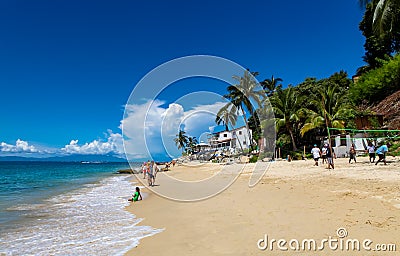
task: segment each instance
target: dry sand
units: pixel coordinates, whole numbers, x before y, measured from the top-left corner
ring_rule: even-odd
[[[390,163],[386,166],[370,164],[367,158],[358,157],[358,164],[348,164],[347,159],[335,159],[336,170],[328,170],[323,166],[313,167],[313,160],[289,162],[281,161],[272,162],[267,173],[255,187],[249,188],[248,182],[253,164],[248,164],[237,180],[224,192],[205,200],[194,202],[178,202],[163,198],[144,188],[150,195],[144,200],[133,204],[126,209],[144,220],[140,224],[165,229],[162,233],[141,240],[139,245],[127,253],[127,255],[339,255],[400,255],[400,159],[389,156]],[[342,227],[347,230],[348,236],[342,239],[358,239],[361,243],[365,238],[374,241],[369,247],[374,248],[376,244],[396,244],[396,252],[359,251],[331,250],[325,243],[325,249],[320,251],[280,251],[275,243],[273,249],[260,250],[257,245],[258,241],[268,235],[269,239],[284,239],[288,242],[292,239],[297,239],[300,243],[305,239],[314,239],[319,244],[322,239],[337,238],[336,230]],[[179,179],[193,181],[215,175],[223,166],[216,164],[207,164],[200,167],[175,166],[170,172],[158,174],[156,192],[173,189],[173,184],[164,175],[169,175]]]

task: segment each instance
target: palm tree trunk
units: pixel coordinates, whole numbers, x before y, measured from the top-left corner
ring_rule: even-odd
[[[287,122],[286,125],[286,127],[291,137],[292,144],[293,150],[293,151],[297,151],[297,149],[294,138],[293,132],[289,122]]]
[[[249,128],[247,119],[245,113],[244,109],[242,108],[243,117],[247,131],[248,133],[250,145],[249,144],[249,149],[251,149],[252,144],[252,140],[250,130]]]

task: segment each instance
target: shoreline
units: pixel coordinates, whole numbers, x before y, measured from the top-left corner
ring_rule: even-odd
[[[139,226],[131,213],[127,212],[124,208],[128,204],[125,200],[127,191],[132,187],[128,176],[116,176],[107,168],[103,171],[96,171],[96,175],[90,173],[70,182],[70,189],[60,191],[54,186],[46,187],[46,194],[36,200],[31,200],[27,202],[16,203],[4,209],[5,213],[11,216],[8,222],[4,217],[5,223],[1,228],[2,232],[0,236],[0,253],[10,254],[68,254],[72,255],[87,254],[100,254],[107,251],[111,254],[121,254],[128,251],[141,237],[152,232],[151,228]],[[77,169],[68,166],[61,170],[67,179],[71,174],[75,173]],[[87,167],[82,167],[81,172],[87,171]],[[58,164],[55,168],[61,168]],[[28,171],[34,172],[34,168]]]
[[[125,209],[144,220],[139,224],[165,230],[149,238],[141,239],[138,245],[124,255],[172,255],[178,253],[185,253],[185,255],[256,255],[268,253],[274,255],[281,255],[286,252],[276,250],[261,251],[257,246],[257,241],[267,235],[272,238],[297,239],[311,238],[321,239],[330,235],[335,237],[337,229],[343,227],[347,229],[350,238],[368,238],[381,243],[395,243],[400,251],[400,242],[397,229],[400,225],[400,157],[387,159],[392,162],[385,166],[366,163],[366,158],[360,157],[357,164],[347,164],[348,159],[336,159],[336,170],[330,171],[321,166],[313,167],[313,160],[288,162],[284,161],[273,162],[263,179],[253,188],[248,187],[249,170],[250,164],[233,184],[220,194],[203,201],[182,203],[165,199],[146,189],[148,197],[137,205],[132,204]],[[192,168],[181,166],[173,168],[168,174],[185,180],[203,178],[205,173],[211,175],[221,166],[217,164],[206,164],[206,168],[197,172]],[[325,255],[365,255],[366,252],[335,252],[326,250],[321,252]],[[393,255],[393,252],[385,252],[378,255]]]

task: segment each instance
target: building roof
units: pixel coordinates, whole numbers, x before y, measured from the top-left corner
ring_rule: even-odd
[[[196,147],[207,146],[211,146],[207,143],[202,142],[198,144],[197,143]]]
[[[231,132],[236,131],[241,129],[246,128],[246,126],[242,126],[237,128],[227,131],[226,130],[218,131],[211,134],[216,135],[217,135],[221,133],[227,132]]]

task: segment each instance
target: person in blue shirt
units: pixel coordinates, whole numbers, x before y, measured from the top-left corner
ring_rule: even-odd
[[[379,162],[383,161],[385,166],[386,164],[386,154],[388,151],[388,146],[390,146],[390,144],[388,143],[386,144],[384,144],[381,146],[376,150],[376,154],[378,155],[379,159],[375,164],[376,166]]]

